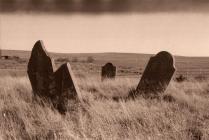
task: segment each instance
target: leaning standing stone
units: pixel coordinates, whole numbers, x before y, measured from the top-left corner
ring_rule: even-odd
[[[161,51],[163,52],[160,52],[156,55],[153,57],[151,57],[144,72],[136,90],[136,94],[145,93],[145,94],[150,93],[157,94],[165,91],[175,71],[174,60],[173,56],[169,53],[165,51]]]
[[[54,67],[54,63],[52,59],[49,56],[46,50],[45,49],[43,42],[39,40],[39,41],[36,42],[32,50],[31,56],[29,60],[28,67],[28,75],[35,95],[43,96],[45,97],[49,96],[49,84],[51,81],[53,75]]]
[[[68,100],[75,101],[77,99],[78,95],[80,95],[78,86],[75,79],[74,75],[72,71],[69,63],[65,63],[67,64],[64,64],[56,71],[54,75],[56,86],[57,94],[56,94],[58,97],[57,105],[56,105],[60,113],[64,114],[67,110]]]
[[[102,76],[101,74],[102,78],[102,81],[107,78],[112,79],[114,79],[116,75],[116,68],[112,63],[109,63],[105,64],[102,68]]]

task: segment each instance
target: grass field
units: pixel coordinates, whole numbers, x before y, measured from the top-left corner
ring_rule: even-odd
[[[82,97],[85,101],[85,104],[74,103],[72,100],[69,105],[70,111],[64,116],[60,115],[51,105],[40,100],[34,100],[32,91],[29,80],[25,72],[27,61],[29,56],[26,52],[25,55],[15,53],[13,54],[4,52],[4,55],[20,56],[22,61],[12,60],[1,60],[0,93],[0,129],[0,139],[39,139],[47,139],[51,140],[68,139],[120,139],[165,140],[169,139],[178,140],[192,140],[200,137],[204,140],[209,140],[209,80],[199,81],[191,78],[186,81],[179,83],[172,80],[166,92],[161,95],[159,99],[144,99],[142,96],[135,100],[129,100],[127,101],[121,100],[117,102],[112,100],[111,97],[116,96],[126,96],[130,90],[136,87],[140,79],[140,74],[143,70],[150,56],[151,55],[127,54],[75,54],[67,55],[53,54],[53,58],[68,57],[77,57],[79,62],[71,62],[81,93]],[[206,74],[203,74],[203,69],[207,74],[209,71],[209,58],[198,58],[176,57],[176,67],[183,72],[188,73],[194,71],[195,75],[201,74],[207,76]],[[118,68],[118,75],[115,80],[109,80],[101,83],[100,71],[101,67],[107,61],[112,61]],[[93,63],[80,62],[89,56],[93,56],[95,60]],[[164,97],[169,97],[174,100],[168,100]],[[55,63],[59,65],[64,62]]]

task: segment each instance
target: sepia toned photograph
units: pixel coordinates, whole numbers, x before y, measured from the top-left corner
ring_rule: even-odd
[[[0,0],[0,140],[209,140],[209,6],[209,0]]]

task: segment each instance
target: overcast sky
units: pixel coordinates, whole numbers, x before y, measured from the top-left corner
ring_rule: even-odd
[[[31,50],[34,44],[38,39],[43,40],[48,51],[68,53],[86,53],[109,52],[144,53],[150,53],[154,54],[163,50],[168,51],[176,55],[189,56],[209,56],[209,0],[52,0],[44,0],[34,0],[30,1],[26,0],[0,0],[0,10],[7,11],[0,14],[0,46],[2,49],[21,50]],[[9,11],[14,13],[8,13]]]
[[[65,15],[23,14],[1,14],[0,31],[0,45],[3,49],[26,50],[31,50],[35,42],[40,39],[43,40],[48,51],[68,53],[84,53],[107,52],[119,52],[142,53],[150,53],[154,54],[160,51],[165,50],[177,55],[190,56],[209,56],[209,14],[193,13],[160,13],[156,14],[118,14],[90,15],[83,15],[79,14],[73,15]]]

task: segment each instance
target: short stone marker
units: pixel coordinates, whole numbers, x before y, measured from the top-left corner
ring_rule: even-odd
[[[135,95],[136,94],[146,94],[150,93],[155,95],[155,94],[164,92],[166,89],[175,71],[174,60],[173,56],[169,53],[165,51],[161,51],[163,52],[160,52],[156,55],[153,57],[151,57],[148,63],[140,81],[137,87]]]
[[[110,79],[114,79],[116,75],[116,68],[112,63],[109,63],[105,64],[102,68],[102,72],[101,77],[102,75],[102,81],[105,79],[109,78]]]
[[[79,92],[79,89],[77,84],[73,73],[71,69],[71,67],[69,63],[65,63],[67,64],[63,64],[54,74],[54,78],[56,85],[56,94],[58,97],[57,107],[60,112],[60,113],[64,114],[67,110],[68,101],[71,100],[76,100],[78,96]]]
[[[54,62],[49,56],[46,50],[45,49],[43,42],[39,40],[39,41],[36,42],[32,50],[31,56],[29,60],[28,67],[28,75],[35,95],[43,96],[47,97],[49,94],[49,84],[51,81],[53,75],[54,69]]]

